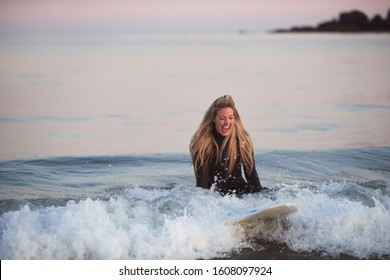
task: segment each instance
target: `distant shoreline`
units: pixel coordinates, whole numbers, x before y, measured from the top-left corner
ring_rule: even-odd
[[[349,12],[344,12],[340,13],[338,19],[333,19],[333,20],[320,23],[316,26],[294,26],[290,28],[286,29],[277,29],[270,31],[273,33],[317,33],[321,32],[328,33],[334,32],[345,33],[385,33],[390,32],[390,10],[389,8],[386,18],[383,18],[379,15],[375,15],[373,18],[369,19],[367,15],[362,12],[357,10],[353,10]]]

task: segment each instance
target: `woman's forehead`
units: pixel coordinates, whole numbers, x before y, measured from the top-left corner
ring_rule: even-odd
[[[232,108],[230,107],[225,107],[227,108],[222,108],[217,110],[217,114],[215,115],[219,116],[223,116],[221,115],[227,116],[225,115],[229,116],[234,114],[234,112]]]

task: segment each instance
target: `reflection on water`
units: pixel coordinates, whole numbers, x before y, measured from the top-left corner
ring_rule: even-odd
[[[116,154],[168,152],[187,152],[190,138],[200,122],[204,112],[214,99],[227,93],[233,96],[247,128],[251,132],[256,149],[315,149],[360,146],[390,146],[390,133],[387,122],[390,116],[390,83],[387,76],[390,70],[389,50],[390,37],[386,35],[291,35],[164,35],[80,37],[0,37],[0,159],[43,156]]]

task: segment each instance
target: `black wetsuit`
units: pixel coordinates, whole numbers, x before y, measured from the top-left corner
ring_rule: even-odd
[[[240,197],[242,194],[259,192],[262,188],[255,166],[255,161],[251,174],[248,167],[246,167],[244,163],[241,163],[240,153],[238,152],[235,165],[231,175],[227,175],[227,169],[224,162],[216,162],[216,156],[213,157],[209,170],[202,167],[200,167],[196,173],[196,185],[199,187],[210,189],[213,185],[217,191],[224,195],[228,194],[229,195],[234,194]],[[213,135],[220,148],[225,137],[217,133],[214,128]],[[226,158],[223,153],[222,159]]]

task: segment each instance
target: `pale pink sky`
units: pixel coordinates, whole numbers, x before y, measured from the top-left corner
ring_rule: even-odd
[[[374,14],[386,15],[390,7],[390,0],[253,0],[0,0],[0,26],[4,29],[10,28],[16,24],[21,28],[40,26],[48,29],[63,26],[70,28],[94,28],[98,30],[143,31],[232,31],[244,29],[255,31],[262,31],[282,27],[290,27],[294,25],[315,25],[323,21],[329,20],[338,16],[340,12],[358,9],[364,12],[371,18]]]

